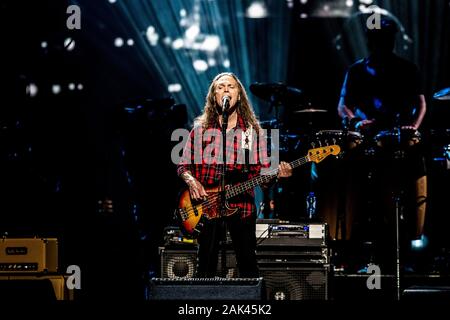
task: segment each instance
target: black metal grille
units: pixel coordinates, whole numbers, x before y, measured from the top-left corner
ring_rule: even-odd
[[[281,265],[277,267],[265,268],[260,268],[260,275],[264,278],[265,282],[267,298],[269,300],[328,300],[328,268],[324,266],[323,267],[307,268],[288,268]]]
[[[172,250],[162,249],[161,252],[161,277],[164,278],[177,279],[188,278],[192,278],[195,276],[197,260],[197,254],[196,250]]]
[[[161,249],[161,278],[178,279],[192,278],[196,276],[197,263],[197,251],[194,249],[185,250]],[[217,276],[225,278],[236,278],[237,274],[236,259],[233,251],[229,250],[226,253],[226,258],[225,269],[222,268],[222,255],[219,251],[218,262]]]

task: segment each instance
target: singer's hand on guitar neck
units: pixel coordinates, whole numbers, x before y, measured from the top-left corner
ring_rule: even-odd
[[[185,181],[189,188],[190,195],[192,199],[197,200],[204,200],[206,199],[208,195],[205,190],[201,183],[188,172],[184,172],[182,175],[183,180]]]

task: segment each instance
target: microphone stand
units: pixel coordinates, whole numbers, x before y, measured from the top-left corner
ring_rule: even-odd
[[[339,232],[341,235],[341,239],[345,241],[347,236],[346,213],[347,202],[346,193],[346,187],[342,187],[339,192],[340,194],[339,199],[342,199],[338,202],[337,213],[337,217],[335,229],[335,234],[337,240],[339,237]],[[342,120],[342,128],[343,126],[342,135],[342,139],[341,143],[347,148],[348,137],[350,122],[347,116]],[[348,168],[349,164],[344,160],[340,163],[343,167],[341,172],[342,176],[340,175],[341,181],[348,181],[348,176],[349,170]],[[344,150],[345,154],[349,150]]]
[[[228,118],[228,114],[227,110],[223,104],[222,111],[222,168],[221,191],[221,198],[220,217],[226,217],[226,192],[225,188],[226,184],[226,152],[227,142],[226,135],[227,137]],[[227,230],[225,220],[221,219],[222,228],[222,232],[221,234],[222,238],[221,245],[221,273],[225,272],[226,268],[226,252]]]
[[[222,169],[221,190],[221,209],[220,214],[222,217],[226,215],[226,211],[225,202],[226,201],[225,186],[226,180],[225,182],[226,164],[226,138],[227,134],[228,118],[228,114],[227,110],[223,107],[222,116],[222,161],[223,165]]]
[[[401,276],[400,255],[401,251],[400,244],[400,219],[401,213],[403,209],[402,203],[402,199],[403,189],[402,191],[403,178],[401,174],[397,173],[398,181],[395,182],[399,185],[393,190],[396,190],[392,198],[394,203],[395,209],[395,238],[396,254],[395,261],[396,259],[395,270],[396,294],[396,299],[400,301],[401,295]],[[401,164],[404,157],[404,155],[401,144],[401,136],[400,115],[398,112],[395,116],[395,124],[394,131],[396,135],[396,144],[394,148],[394,156],[394,161]],[[399,155],[395,155],[396,151]],[[397,190],[398,187],[401,190]]]

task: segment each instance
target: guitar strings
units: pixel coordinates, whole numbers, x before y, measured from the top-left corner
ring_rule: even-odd
[[[209,199],[203,203],[200,204],[202,210],[207,210],[215,206],[219,196],[222,196],[219,194],[214,194],[211,199]],[[184,213],[186,213],[181,215],[185,218],[185,220],[189,218],[193,215],[195,215],[195,213],[196,209],[192,205],[184,208]],[[296,160],[290,163],[290,164],[294,164],[296,162],[300,163],[294,166],[296,167],[300,164],[301,165],[309,161],[307,156]],[[267,175],[268,176],[274,175],[278,173],[278,168],[276,168],[269,172]],[[316,157],[316,155],[312,155],[310,158],[310,161],[314,161],[312,159]],[[241,185],[239,185],[235,187],[239,187]],[[302,164],[302,161],[306,161],[304,162]],[[259,175],[257,178],[260,177]]]
[[[209,196],[208,195],[208,200],[203,203],[200,203],[202,211],[203,210],[207,210],[215,206],[218,199],[217,198],[222,195],[220,194],[216,194],[211,196],[211,200]],[[289,164],[294,165],[296,165],[293,167],[307,163],[309,161],[314,161],[317,157],[317,155],[310,155],[308,161],[308,156],[303,157],[294,161]],[[191,205],[184,208],[184,213],[183,211],[182,215],[185,220],[189,218],[193,215],[195,215],[195,213],[196,209]],[[267,175],[267,176],[276,175],[278,172],[278,168],[271,170]],[[259,176],[255,178],[258,178],[262,176]],[[247,181],[248,182],[253,180],[254,179]],[[241,186],[242,185],[238,185],[237,187]]]

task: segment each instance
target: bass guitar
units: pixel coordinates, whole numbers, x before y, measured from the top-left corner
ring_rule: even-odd
[[[225,200],[225,209],[221,211],[221,203],[222,193],[219,186],[214,188],[204,189],[209,196],[204,200],[195,201],[191,199],[189,189],[182,191],[179,197],[178,206],[175,212],[177,219],[181,222],[181,226],[185,235],[195,237],[199,234],[204,223],[205,219],[212,219],[234,215],[240,208],[231,208]],[[227,200],[236,196],[259,185],[266,183],[276,177],[278,173],[278,169],[274,169],[266,174],[257,176],[245,182],[232,186],[227,186],[225,190],[225,199]],[[318,163],[325,159],[328,155],[338,155],[340,152],[340,147],[337,145],[333,145],[310,149],[307,155],[289,163],[293,169],[309,162],[313,162]]]

